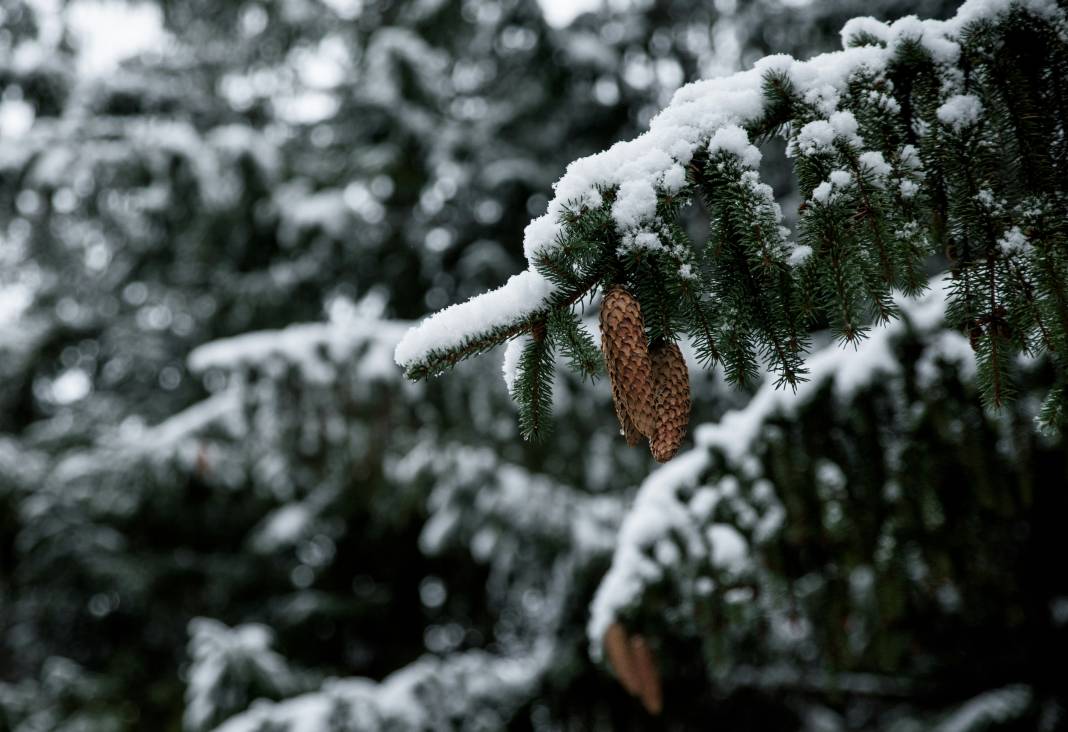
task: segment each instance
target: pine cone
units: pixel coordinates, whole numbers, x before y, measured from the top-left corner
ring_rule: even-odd
[[[624,688],[631,695],[639,695],[641,688],[641,681],[637,673],[631,653],[630,642],[625,630],[621,624],[617,622],[610,625],[604,636],[603,643],[609,663],[615,672]]]
[[[616,401],[618,417],[622,411],[641,435],[650,436],[655,435],[656,423],[655,391],[644,326],[639,302],[622,287],[614,286],[607,291],[602,302],[600,319],[602,334],[602,346],[608,372],[613,384],[613,397]],[[625,419],[621,415],[620,419],[625,435],[628,431]],[[628,444],[637,444],[637,437],[628,437]]]
[[[639,682],[638,696],[648,713],[655,716],[660,714],[662,710],[662,691],[661,682],[655,658],[649,645],[641,635],[635,635],[630,640],[631,659]]]
[[[661,463],[669,460],[677,453],[686,434],[690,412],[690,391],[687,365],[676,342],[660,342],[649,351],[656,390],[656,427],[654,435],[650,439],[650,449],[654,459]]]
[[[612,397],[617,417],[620,424],[621,432],[629,447],[636,447],[644,437],[638,430],[628,413],[622,396],[619,380],[614,375],[614,371],[609,368],[609,380],[611,385]]]

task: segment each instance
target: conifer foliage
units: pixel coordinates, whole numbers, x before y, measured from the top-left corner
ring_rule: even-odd
[[[857,345],[873,327],[897,317],[893,290],[916,296],[925,288],[927,261],[941,254],[948,261],[949,321],[967,335],[978,359],[980,389],[986,404],[997,408],[1012,396],[1012,367],[1018,355],[1049,353],[1057,374],[1037,420],[1052,430],[1064,422],[1068,393],[1068,190],[1068,28],[1063,7],[1051,0],[971,0],[949,21],[921,21],[911,16],[887,25],[865,17],[848,22],[842,32],[844,50],[800,61],[787,56],[767,56],[751,70],[683,87],[642,136],[570,165],[545,213],[526,228],[524,247],[529,267],[500,288],[433,315],[409,333],[396,350],[396,360],[412,380],[438,374],[466,358],[530,333],[511,382],[525,437],[542,434],[550,409],[554,348],[585,373],[596,373],[592,342],[573,310],[598,293],[624,286],[640,303],[648,345],[690,339],[702,366],[721,366],[730,383],[754,383],[763,363],[782,386],[795,387],[806,378],[805,354],[810,329],[828,325],[845,344]],[[784,139],[802,199],[796,233],[787,230],[773,191],[761,178],[758,145],[773,138]],[[690,241],[683,218],[684,206],[701,202],[709,220],[707,241]]]

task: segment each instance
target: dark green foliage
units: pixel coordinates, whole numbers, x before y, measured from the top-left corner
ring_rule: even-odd
[[[521,432],[525,439],[539,439],[547,433],[551,424],[554,363],[553,341],[544,325],[534,329],[523,349],[518,365],[518,370],[512,392],[519,409],[519,419]]]
[[[710,273],[692,263],[686,271],[688,275],[668,278],[664,285],[666,295],[675,303],[679,329],[687,335],[693,346],[695,355],[700,365],[710,368],[719,362],[722,357],[716,343],[721,339],[721,307],[711,297],[706,282]],[[674,218],[668,226],[672,240],[686,243],[685,251],[692,251],[692,245],[684,230]]]
[[[806,340],[791,306],[795,299],[794,284],[790,271],[788,246],[779,222],[778,208],[767,186],[759,182],[755,172],[745,170],[731,154],[715,154],[705,162],[702,188],[714,229],[708,245],[708,257],[716,299],[725,304],[728,315],[724,318],[726,353],[724,361],[728,380],[745,385],[756,379],[757,354],[778,375],[779,383],[795,386],[803,377],[804,369],[800,354]]]
[[[568,360],[576,372],[592,380],[603,371],[600,353],[590,334],[585,328],[580,319],[573,312],[560,310],[553,314],[548,320],[549,335],[559,346],[561,352]]]

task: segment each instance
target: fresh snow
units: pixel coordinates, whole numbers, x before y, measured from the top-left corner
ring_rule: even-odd
[[[788,261],[792,267],[799,267],[810,257],[813,252],[811,245],[799,244],[792,249]]]
[[[215,711],[215,693],[226,674],[235,666],[242,668],[245,674],[275,679],[279,683],[290,676],[285,660],[271,648],[273,637],[272,631],[264,625],[252,623],[230,628],[215,620],[195,617],[189,624],[190,636],[190,654],[193,658],[188,679],[184,720],[187,729],[204,729]]]
[[[811,200],[816,203],[823,204],[831,203],[837,198],[837,194],[843,189],[851,185],[853,181],[853,176],[849,171],[843,170],[835,170],[830,173],[828,180],[823,181],[813,189]]]
[[[977,366],[973,349],[968,338],[961,333],[947,330],[939,333],[926,349],[916,365],[917,382],[923,389],[929,389],[934,385],[941,372],[941,363],[955,367],[962,382],[968,382],[974,379]]]
[[[858,133],[858,123],[855,117],[851,112],[845,111],[839,111],[834,113],[830,116],[829,121],[837,136],[841,137],[850,142],[859,142]]]
[[[835,131],[828,120],[815,120],[804,125],[798,133],[796,144],[802,154],[813,154],[831,148],[835,135]]]
[[[707,533],[711,549],[711,559],[713,566],[727,569],[731,571],[739,571],[745,566],[748,556],[748,544],[740,532],[734,527],[728,524],[714,523],[708,528]]]
[[[395,352],[396,364],[403,366],[418,363],[431,352],[461,345],[474,335],[510,325],[546,306],[555,291],[554,286],[537,271],[527,270],[510,278],[506,284],[499,288],[475,297],[464,303],[451,306],[428,318],[410,330],[397,345]]]
[[[891,167],[886,161],[882,153],[878,151],[866,151],[859,156],[860,163],[866,167],[878,177],[885,177],[890,175],[891,171]]]
[[[302,537],[313,518],[308,506],[303,503],[288,503],[276,509],[266,516],[254,531],[254,547],[259,551],[266,553],[276,551],[279,547],[292,545]]]
[[[530,341],[529,336],[524,335],[511,340],[505,348],[502,364],[502,372],[505,384],[509,393],[512,393],[517,374],[519,362],[523,351],[526,346]]]
[[[639,178],[625,181],[620,184],[616,199],[612,206],[612,215],[617,225],[623,230],[632,229],[653,218],[656,209],[657,199],[657,193],[652,184],[646,179]]]
[[[1013,226],[1006,231],[998,241],[998,246],[1005,255],[1010,256],[1018,254],[1028,254],[1033,248],[1031,242],[1018,226]]]
[[[728,125],[718,130],[713,134],[708,146],[709,153],[726,152],[734,154],[746,167],[757,168],[762,158],[760,151],[750,143],[747,133],[744,129],[736,125]]]
[[[832,200],[833,187],[831,181],[823,181],[813,189],[812,196],[812,200],[817,203],[824,204],[831,202]]]
[[[947,717],[935,728],[935,732],[968,732],[972,730],[981,729],[1017,718],[1026,712],[1032,701],[1033,693],[1029,687],[1022,685],[1012,685],[986,692],[972,698]]]
[[[829,179],[832,184],[837,187],[844,187],[849,185],[852,180],[851,174],[845,170],[835,170],[830,173]]]
[[[639,231],[637,232],[624,235],[623,239],[619,247],[620,252],[627,252],[639,250],[652,251],[662,251],[666,249],[660,238],[657,234],[647,231]]]
[[[912,198],[919,190],[919,184],[911,180],[902,180],[899,184],[899,189],[903,198]]]
[[[702,556],[705,552],[703,541],[694,528],[692,518],[685,505],[678,499],[677,491],[682,486],[696,487],[698,477],[708,464],[708,453],[703,450],[691,450],[678,456],[654,472],[646,479],[638,493],[633,507],[624,520],[619,532],[612,567],[602,580],[592,604],[588,630],[593,655],[599,656],[601,640],[619,610],[636,600],[647,582],[659,578],[662,572],[661,565],[644,550],[675,530],[685,539],[690,556]]]
[[[939,121],[958,132],[971,127],[978,121],[982,114],[983,108],[979,99],[973,95],[953,95],[935,111]]]

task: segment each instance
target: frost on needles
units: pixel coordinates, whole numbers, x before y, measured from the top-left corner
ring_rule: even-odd
[[[951,21],[853,19],[842,30],[844,50],[801,61],[782,55],[765,57],[750,70],[684,86],[641,136],[570,164],[545,212],[528,225],[523,239],[528,268],[497,289],[432,315],[408,333],[396,348],[395,359],[412,380],[439,374],[462,360],[522,335],[520,350],[510,349],[509,383],[528,437],[543,431],[549,410],[555,353],[562,353],[581,374],[596,375],[601,356],[574,309],[612,284],[622,284],[640,300],[649,342],[690,339],[703,366],[721,365],[729,381],[743,385],[757,378],[762,364],[791,388],[806,379],[807,332],[827,325],[849,345],[896,317],[895,290],[914,297],[926,287],[928,258],[940,254],[948,264],[948,315],[976,351],[980,388],[987,405],[998,406],[1012,396],[1011,367],[1019,355],[1049,354],[1055,378],[1038,420],[1052,430],[1063,424],[1068,393],[1068,28],[1064,8],[1052,0],[968,0]],[[758,144],[773,137],[785,139],[802,201],[796,235],[787,230],[772,190],[760,177]],[[691,242],[680,220],[681,210],[697,199],[710,219],[708,241]]]

